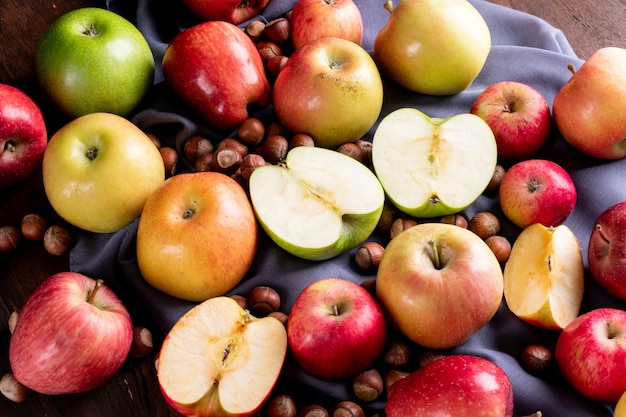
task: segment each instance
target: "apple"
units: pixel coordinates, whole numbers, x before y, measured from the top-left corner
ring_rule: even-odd
[[[626,99],[626,49],[615,47],[605,47],[599,49],[592,54],[563,86],[557,93],[553,102],[553,116],[557,127],[562,136],[574,147],[586,155],[607,160],[614,160],[626,156],[626,115],[623,110]]]
[[[426,218],[458,213],[475,201],[484,191],[492,178],[497,162],[497,147],[494,135],[487,123],[477,116],[469,113],[460,114],[447,118],[432,118],[414,108],[400,108],[386,115],[380,122],[374,134],[372,142],[372,161],[375,172],[382,184],[388,197],[400,211],[415,217]]]
[[[425,347],[443,349],[455,347],[466,341],[489,321],[497,311],[503,298],[503,277],[500,264],[488,245],[477,235],[468,229],[445,223],[420,223],[394,236],[386,247],[377,271],[376,296],[391,323],[409,339]]]
[[[577,201],[577,192],[576,187],[571,177],[564,168],[555,162],[543,159],[528,159],[516,163],[507,170],[502,179],[499,190],[500,205],[503,212],[510,221],[519,227],[524,228],[536,223],[540,223],[545,226],[557,226],[565,222],[574,209]]]
[[[151,88],[154,80],[155,68],[154,56],[144,36],[132,23],[116,13],[101,8],[86,7],[67,12],[50,24],[41,37],[36,54],[36,76],[45,94],[58,109],[72,118],[95,112],[108,112],[124,116],[129,115],[137,106]]]
[[[180,318],[166,335],[158,356],[157,375],[160,388],[167,402],[178,412],[186,416],[209,417],[248,417],[254,415],[263,405],[271,393],[281,371],[287,353],[287,337],[285,326],[272,316],[257,318],[244,309],[231,297],[219,296],[207,300],[192,308]]]
[[[353,0],[298,0],[295,4],[290,15],[291,33],[291,40],[293,47],[297,49],[310,41],[324,37],[330,37],[346,39],[360,45],[363,37],[363,20],[359,9]]]
[[[385,348],[387,327],[385,317],[379,304],[369,291],[357,283],[340,278],[323,278],[310,284],[301,291],[291,308],[287,322],[287,332],[290,351],[299,366],[309,373],[321,378],[336,380],[353,377],[360,372],[370,368],[380,356]]]
[[[357,44],[348,40],[339,38],[320,38],[304,45],[294,51],[280,71],[274,83],[273,98],[274,111],[278,119],[289,132],[296,133],[306,133],[312,136],[317,147],[335,148],[344,143],[353,142],[363,137],[372,127],[381,113],[383,100],[383,89],[381,77],[374,61],[367,51]]]
[[[588,246],[588,264],[590,273],[597,283],[613,296],[626,300],[626,264],[624,260],[626,256],[626,200],[614,204],[605,209],[597,218],[591,231]]]
[[[238,27],[230,23],[222,21],[208,21],[194,26],[176,35],[166,48],[162,62],[163,75],[167,84],[176,95],[201,114],[212,127],[219,129],[233,129],[248,118],[249,107],[262,107],[270,103],[271,90],[259,52],[250,38]]]
[[[90,390],[102,384],[119,370],[128,356],[132,342],[133,326],[128,311],[114,292],[100,281],[75,272],[60,272],[49,277],[36,287],[28,297],[20,311],[16,325],[10,339],[9,354],[10,365],[16,379],[24,385],[39,393],[48,395],[78,393]]]
[[[555,360],[561,372],[566,379],[577,392],[589,399],[602,402],[616,402],[626,390],[626,380],[623,376],[626,368],[626,311],[614,308],[605,307],[592,310],[581,315],[574,320],[559,334],[555,349]]]
[[[269,2],[269,0],[183,0],[183,4],[194,14],[199,18],[205,21],[224,21],[232,24],[237,25],[256,16]]]
[[[392,385],[385,407],[386,417],[408,417],[419,416],[424,417],[449,416],[512,417],[514,405],[513,392],[509,378],[503,369],[488,359],[476,356],[459,354],[442,357],[415,371]]]
[[[0,83],[0,188],[13,185],[26,179],[40,166],[48,140],[46,125],[40,108],[28,95],[18,88],[5,84]]]
[[[626,417],[626,392],[620,396],[620,397],[615,406],[614,411],[614,417]]]
[[[503,159],[516,160],[526,159],[537,153],[545,144],[551,129],[551,118],[550,107],[543,95],[529,85],[512,81],[500,81],[489,86],[479,94],[473,103],[469,113],[477,115],[487,122],[494,133],[498,150],[498,156]]]
[[[352,249],[366,240],[375,229],[382,214],[385,198],[382,186],[371,170],[351,157],[333,150],[317,147],[300,146],[291,149],[282,163],[265,165],[255,169],[249,179],[249,194],[257,219],[270,238],[279,246],[293,255],[310,260],[326,260]]]
[[[401,86],[415,92],[431,95],[453,95],[465,90],[473,81],[483,68],[491,48],[491,38],[489,28],[481,15],[471,3],[466,0],[400,0],[394,8],[390,0],[384,5],[391,13],[389,20],[376,36],[374,44],[374,53],[375,59],[382,73]]]
[[[250,202],[245,192],[235,180],[224,174],[208,171],[204,172],[181,173],[169,178],[149,196],[143,209],[138,224],[136,248],[137,260],[141,274],[148,283],[162,292],[181,299],[192,301],[201,301],[224,294],[241,281],[252,264],[258,244],[258,227]]]

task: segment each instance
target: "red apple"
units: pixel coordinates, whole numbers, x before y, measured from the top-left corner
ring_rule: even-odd
[[[325,37],[343,38],[360,45],[363,37],[363,20],[359,9],[353,0],[298,0],[292,10],[290,19],[291,29],[291,42],[296,49],[313,40]]]
[[[298,364],[306,371],[321,378],[332,379],[341,379],[351,377],[373,365],[384,350],[387,326],[382,310],[372,295],[364,287],[353,282],[338,278],[325,278],[310,284],[299,294],[290,311],[287,323],[287,331],[290,350]]]
[[[27,178],[41,163],[48,139],[45,122],[40,109],[36,103],[21,90],[6,84],[0,84],[0,188],[15,184]]]
[[[572,179],[565,169],[553,161],[541,159],[530,159],[516,163],[507,170],[502,179],[499,190],[499,195],[501,208],[506,217],[517,226],[524,228],[536,223],[540,223],[547,227],[552,226],[557,226],[565,222],[574,209],[577,199],[577,193],[575,185]]]
[[[607,292],[621,299],[626,300],[626,200],[612,205],[599,215],[594,224],[588,244],[588,264],[591,275]]]
[[[269,3],[269,0],[183,0],[183,4],[193,13],[198,17],[205,21],[225,21],[236,25],[254,17]]]
[[[626,371],[626,311],[614,308],[597,308],[581,315],[568,324],[558,337],[555,349],[555,360],[564,376],[578,393],[594,401],[609,402],[616,402],[626,390],[626,379],[623,375]]]
[[[470,112],[479,116],[488,124],[494,133],[500,158],[520,160],[528,158],[538,152],[547,140],[551,127],[551,117],[549,105],[543,95],[529,85],[511,81],[503,81],[492,84],[488,87],[477,97],[472,106]]]
[[[385,409],[387,417],[412,417],[461,416],[484,417],[511,417],[513,413],[513,393],[509,378],[499,366],[487,359],[469,355],[450,355],[438,359],[399,380],[391,386]]]
[[[17,323],[10,340],[9,357],[11,368],[17,380],[34,391],[49,395],[74,393],[88,391],[102,384],[120,369],[129,354],[133,335],[133,326],[128,311],[112,290],[96,280],[75,272],[61,272],[51,276],[34,289],[21,309]]]
[[[162,63],[164,78],[172,90],[185,102],[201,114],[212,127],[219,129],[230,129],[239,125],[248,118],[248,106],[266,106],[271,98],[271,90],[260,55],[251,39],[239,28],[231,23],[220,21],[210,21],[192,27],[178,34],[170,43],[165,51]]]

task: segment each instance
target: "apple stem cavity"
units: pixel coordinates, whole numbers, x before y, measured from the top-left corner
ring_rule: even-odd
[[[607,237],[603,232],[602,227],[600,224],[596,224],[596,226],[595,227],[598,232],[599,236],[603,239],[602,240],[608,244],[610,244],[610,240]]]
[[[99,279],[95,282],[94,288],[89,294],[87,301],[89,304],[93,304],[93,302],[97,292],[102,285],[103,284],[103,280]]]
[[[7,142],[6,140],[4,147],[3,152],[15,152],[16,148],[15,144],[10,140],[8,140]]]
[[[92,147],[88,149],[86,153],[86,156],[88,160],[92,161],[96,159],[98,154],[98,150],[96,147]]]
[[[433,240],[430,240],[429,243],[433,251],[433,262],[434,266],[437,270],[441,269],[441,261],[439,255],[437,246]]]
[[[93,37],[97,35],[98,35],[98,31],[93,24],[92,24],[85,28],[85,29],[82,34],[88,37]]]

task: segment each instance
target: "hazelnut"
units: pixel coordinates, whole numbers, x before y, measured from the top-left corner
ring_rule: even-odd
[[[139,358],[144,356],[148,354],[153,348],[153,341],[152,332],[148,328],[139,326],[135,326],[133,330],[133,338],[130,351],[130,355],[135,358]]]
[[[268,59],[267,63],[267,69],[270,74],[274,76],[277,76],[281,69],[284,67],[288,60],[287,56],[280,54]]]
[[[268,22],[265,28],[264,33],[267,39],[268,39],[279,44],[283,44],[290,40],[291,32],[290,22],[286,17],[281,17]]]
[[[265,133],[265,138],[269,137],[273,135],[279,135],[286,136],[288,132],[287,131],[283,125],[279,122],[275,121],[273,121],[266,126]]]
[[[268,314],[268,316],[279,320],[286,328],[288,320],[288,316],[286,313],[279,311],[274,311]]]
[[[289,141],[288,148],[291,149],[295,147],[302,146],[315,146],[315,143],[313,137],[305,133],[298,133],[293,135]]]
[[[511,244],[507,238],[503,236],[499,235],[493,235],[484,240],[485,242],[492,251],[500,263],[505,263],[508,259],[510,255],[511,251]]]
[[[18,248],[21,240],[21,234],[19,229],[14,226],[9,225],[0,227],[0,253],[5,252],[10,252]]]
[[[257,150],[264,158],[268,162],[272,164],[276,164],[285,158],[287,154],[288,148],[288,141],[285,136],[279,135],[274,135],[268,136],[262,144]]]
[[[420,368],[425,366],[435,361],[444,357],[445,356],[443,352],[434,349],[430,349],[423,352],[422,353],[419,358],[419,362],[418,365]]]
[[[397,218],[392,224],[390,230],[390,238],[392,239],[399,234],[405,230],[406,230],[418,224],[415,220],[408,218]]]
[[[178,152],[172,147],[164,146],[159,149],[164,165],[166,177],[170,177],[176,174],[176,167],[178,160]]]
[[[384,251],[384,247],[380,244],[376,242],[371,241],[363,244],[358,248],[355,254],[355,262],[362,270],[367,271],[373,271],[377,270],[379,264],[383,256]]]
[[[19,315],[18,311],[14,311],[9,315],[8,322],[8,328],[11,334],[13,333],[18,321]]]
[[[213,152],[210,152],[199,155],[194,163],[194,170],[197,172],[202,172],[213,171]]]
[[[371,162],[372,150],[372,142],[364,139],[360,139],[355,142],[355,144],[361,148],[363,163],[368,166]]]
[[[360,285],[368,291],[371,295],[375,297],[376,295],[376,279],[374,278],[370,278],[372,279],[367,279],[363,281]]]
[[[31,391],[25,386],[16,379],[12,373],[6,373],[0,380],[0,392],[8,399],[14,402],[18,403],[24,401],[29,395]]]
[[[162,144],[162,143],[159,137],[156,135],[152,133],[147,133],[148,138],[150,139],[157,149],[161,148]]]
[[[247,304],[250,310],[258,314],[266,315],[279,309],[281,300],[277,291],[267,286],[257,286],[251,290],[247,298]]]
[[[264,35],[264,30],[266,25],[263,21],[259,20],[254,20],[248,23],[244,29],[245,34],[255,43],[262,39]]]
[[[364,417],[364,412],[361,406],[356,403],[352,401],[342,401],[336,405],[333,415],[333,417]]]
[[[260,155],[251,153],[245,156],[241,162],[240,167],[241,174],[244,180],[248,181],[253,171],[258,167],[266,165],[265,159]]]
[[[356,160],[361,163],[365,164],[366,162],[363,152],[362,148],[353,142],[348,142],[339,146],[336,150],[338,152],[348,156]]]
[[[58,225],[52,225],[46,229],[43,241],[45,250],[52,255],[58,256],[63,255],[68,252],[72,245],[73,241],[71,234],[65,227]]]
[[[228,137],[220,141],[216,149],[217,150],[225,148],[229,148],[234,150],[241,155],[242,159],[248,152],[248,146],[241,141],[237,139],[232,137]]]
[[[212,154],[212,160],[211,162],[212,170],[218,172],[225,174],[230,175],[239,169],[242,159],[241,154],[234,149],[227,146],[218,149]]]
[[[457,214],[452,214],[444,216],[440,219],[441,223],[450,224],[465,228],[468,228],[468,222],[464,215],[463,215],[459,213],[455,213]]]
[[[539,374],[545,372],[550,365],[551,364],[553,355],[549,348],[538,344],[530,344],[522,351],[521,361],[524,368],[529,372],[535,374]]]
[[[263,139],[265,135],[265,127],[262,121],[255,117],[249,117],[240,125],[237,131],[237,136],[242,143],[247,146],[255,146],[259,144]]]
[[[266,40],[262,40],[256,43],[256,47],[263,62],[266,63],[270,59],[278,55],[282,55],[282,50],[280,46],[276,43],[271,41]]]
[[[490,212],[484,211],[476,214],[470,219],[468,228],[482,239],[486,239],[490,236],[498,234],[501,226],[499,218],[494,214]]]
[[[387,344],[383,356],[383,360],[386,365],[392,368],[403,368],[408,365],[412,357],[412,352],[410,344],[404,340],[398,339],[390,339]]]
[[[292,397],[286,394],[277,394],[270,398],[266,406],[266,413],[267,417],[295,417],[297,414],[297,407],[295,402]]]
[[[389,392],[390,387],[396,382],[404,378],[409,375],[409,371],[403,371],[394,369],[390,369],[385,375],[385,389]]]
[[[247,305],[247,298],[242,295],[238,294],[233,294],[229,296],[234,299],[239,305],[244,310],[248,308]]]
[[[380,397],[384,389],[384,385],[382,377],[376,369],[372,368],[362,372],[355,377],[353,381],[353,387],[355,395],[362,401],[373,401]]]
[[[214,152],[214,146],[212,142],[208,139],[204,137],[199,135],[195,135],[187,139],[184,144],[183,151],[185,155],[190,162],[195,163],[199,156],[205,154]]]
[[[497,164],[494,171],[493,175],[485,190],[485,194],[492,195],[497,195],[499,191],[500,186],[503,177],[505,173],[505,170],[503,166],[499,164]]]
[[[329,417],[328,411],[323,407],[319,405],[309,405],[301,410],[297,415],[297,417]]]
[[[384,204],[382,212],[378,222],[375,229],[378,232],[389,233],[391,229],[393,222],[398,218],[396,208],[390,203],[386,201]]]
[[[21,232],[23,237],[30,240],[39,241],[43,240],[44,235],[46,230],[48,226],[48,223],[45,217],[39,214],[30,213],[32,214],[27,214],[22,218],[21,225]]]

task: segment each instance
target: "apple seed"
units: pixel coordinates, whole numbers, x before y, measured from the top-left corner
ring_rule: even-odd
[[[286,394],[277,394],[270,398],[266,406],[266,411],[267,417],[295,417],[297,414],[297,406],[295,402],[292,397]]]
[[[377,269],[380,262],[383,256],[384,248],[381,244],[376,242],[371,241],[363,244],[359,247],[355,253],[355,262],[362,270],[367,271],[374,271]]]
[[[484,211],[476,214],[470,219],[469,224],[469,230],[473,232],[477,235],[483,240],[500,232],[501,225],[500,221],[496,215],[490,212]]]
[[[384,389],[384,385],[382,377],[376,369],[372,368],[362,372],[355,377],[353,381],[353,389],[356,396],[363,401],[373,401],[380,397]]]
[[[280,296],[276,290],[267,286],[257,286],[250,291],[247,300],[247,304],[250,310],[257,314],[266,315],[278,310],[280,307]]]
[[[362,407],[356,403],[352,401],[343,401],[338,403],[334,411],[333,417],[364,417],[364,413]]]
[[[17,249],[19,245],[21,240],[21,236],[20,231],[17,227],[9,225],[0,227],[0,252],[9,252]]]
[[[23,401],[28,397],[30,393],[30,389],[25,386],[16,379],[12,373],[6,373],[0,380],[0,392],[8,399],[14,402],[19,403]]]
[[[507,238],[503,236],[499,235],[493,235],[484,240],[486,244],[487,244],[494,254],[500,263],[505,263],[508,259],[510,255],[511,251],[511,244]]]
[[[45,250],[51,255],[60,256],[68,252],[72,245],[73,241],[71,234],[65,227],[58,225],[50,225],[45,232],[43,242]]]
[[[27,214],[22,218],[21,225],[21,232],[23,237],[30,240],[39,241],[43,240],[44,235],[46,230],[48,226],[47,221],[45,217],[39,214],[30,213],[32,214]]]
[[[549,348],[538,344],[531,344],[526,347],[522,353],[521,360],[522,364],[527,371],[534,374],[539,374],[544,372],[551,364],[553,356]]]

